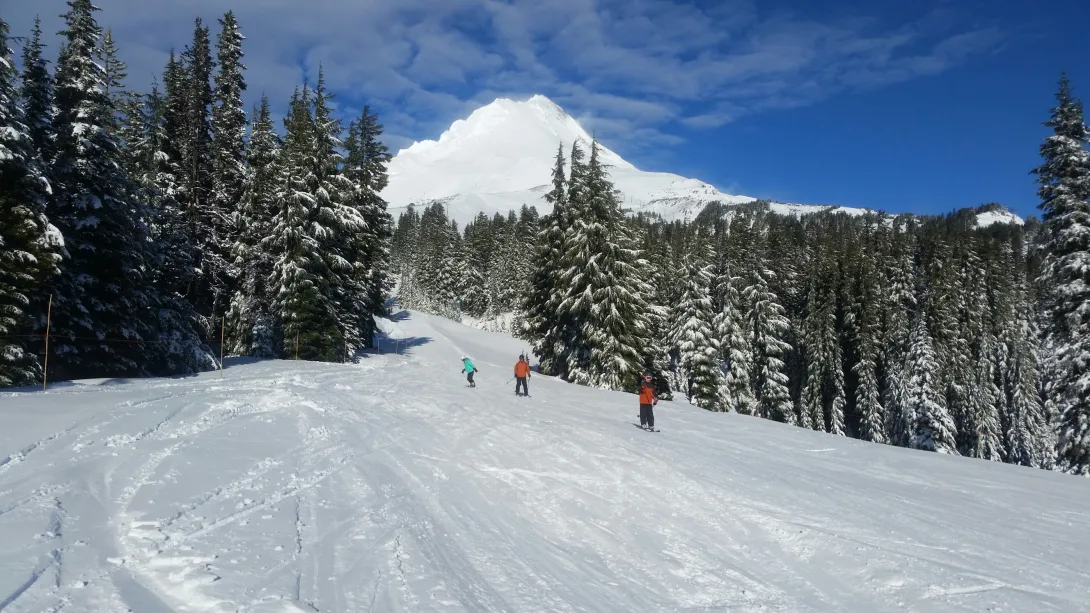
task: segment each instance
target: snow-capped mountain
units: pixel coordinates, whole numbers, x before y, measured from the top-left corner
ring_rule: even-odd
[[[399,152],[389,166],[390,183],[382,194],[394,211],[410,204],[441,200],[447,204],[449,215],[463,224],[482,211],[490,215],[520,208],[524,204],[535,205],[543,215],[551,209],[541,196],[548,191],[551,172],[558,143],[563,145],[567,158],[573,142],[577,139],[589,145],[591,137],[575,119],[546,97],[537,95],[524,102],[501,98],[476,110],[466,119],[457,121],[435,141],[420,141]],[[755,201],[752,197],[725,194],[708,183],[672,174],[642,171],[603,146],[600,154],[617,188],[623,195],[623,206],[636,211],[644,210],[656,212],[668,218],[692,217],[711,201],[733,204]]]
[[[563,146],[566,159],[575,140],[589,144],[592,138],[576,120],[545,96],[536,95],[524,101],[501,98],[474,111],[468,118],[455,121],[437,140],[422,140],[398,152],[389,165],[389,184],[382,194],[395,217],[408,205],[441,201],[446,205],[448,215],[463,225],[482,212],[491,215],[519,209],[523,204],[536,206],[542,215],[552,210],[542,196],[549,190],[551,172],[558,143]],[[640,170],[603,145],[600,154],[622,199],[622,206],[629,211],[655,213],[667,220],[692,219],[709,203],[716,201],[728,205],[755,202],[754,197],[724,193],[709,183],[669,173]],[[863,214],[867,209],[822,205],[772,203],[772,212],[795,216],[833,210],[850,214]],[[996,223],[1022,223],[1021,218],[1007,211],[993,211],[979,215],[978,225],[982,227]]]

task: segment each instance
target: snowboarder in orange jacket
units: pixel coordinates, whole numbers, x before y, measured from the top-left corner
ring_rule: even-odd
[[[520,385],[524,395],[528,395],[527,379],[530,377],[530,366],[528,361],[524,355],[520,355],[519,360],[514,367],[514,373],[516,380],[516,395],[520,395],[519,393]]]

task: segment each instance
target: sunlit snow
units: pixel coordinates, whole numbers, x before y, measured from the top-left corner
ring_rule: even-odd
[[[1006,210],[999,210],[995,211],[989,211],[978,214],[976,220],[977,226],[982,228],[996,224],[1003,224],[1024,225],[1024,220],[1018,216]]]
[[[529,381],[530,398],[515,398],[510,375],[524,342],[431,316],[399,313],[382,328],[401,348],[345,365],[290,361],[230,362],[225,372],[170,379],[88,381],[0,394],[0,604],[5,613],[52,611],[140,612],[203,611],[281,612],[808,611],[1090,611],[1090,492],[1085,479],[1015,466],[876,445],[735,414],[708,413],[680,402],[660,402],[655,413],[659,434],[639,430],[635,395],[587,389],[535,374]],[[480,367],[476,389],[467,388],[459,358],[466,354]]]

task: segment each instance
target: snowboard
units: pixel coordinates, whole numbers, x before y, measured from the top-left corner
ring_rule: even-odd
[[[642,430],[650,432],[660,432],[660,430],[658,429],[648,428],[635,423],[633,423],[633,425]]]

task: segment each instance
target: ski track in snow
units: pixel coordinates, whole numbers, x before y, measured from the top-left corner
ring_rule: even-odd
[[[87,383],[0,395],[3,414],[13,423],[0,437],[0,553],[0,611],[234,611],[257,612],[394,611],[1090,611],[1090,488],[1085,480],[1009,466],[866,444],[736,415],[711,414],[673,401],[656,407],[657,435],[631,428],[636,402],[632,395],[586,389],[538,375],[530,379],[531,398],[514,398],[509,370],[526,343],[415,313],[397,326],[406,336],[429,340],[400,355],[374,355],[348,366],[285,361],[233,366],[220,374],[106,385]],[[482,368],[476,389],[466,388],[458,358],[466,353]]]

